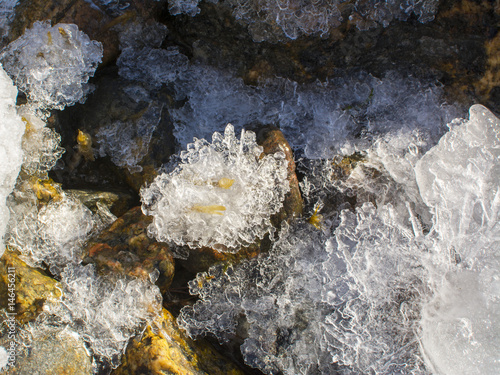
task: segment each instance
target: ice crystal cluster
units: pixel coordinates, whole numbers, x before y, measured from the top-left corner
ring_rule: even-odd
[[[15,16],[15,12],[14,10],[19,0],[0,0],[0,49],[3,45],[3,39],[7,37],[10,30],[10,24]]]
[[[161,295],[158,287],[150,282],[131,277],[108,277],[98,275],[93,266],[70,265],[64,269],[61,279],[63,295],[61,303],[53,303],[45,308],[46,312],[56,316],[59,320],[59,324],[66,324],[81,336],[89,343],[94,355],[110,360],[112,366],[115,367],[119,364],[120,358],[131,336],[135,334],[158,314],[161,308]]]
[[[94,224],[92,212],[79,201],[62,195],[60,199],[51,201],[46,205],[38,209],[32,199],[25,198],[25,202],[14,206],[9,232],[8,244],[20,251],[26,261],[33,266],[42,266],[42,262],[50,266],[53,273],[57,274],[69,263],[78,263],[81,259],[82,246],[92,231]]]
[[[119,74],[123,77],[146,87],[157,89],[162,85],[167,85],[175,90],[175,98],[181,105],[168,110],[175,127],[173,133],[183,148],[194,138],[209,138],[214,130],[222,131],[228,122],[238,130],[255,123],[278,125],[297,152],[310,159],[330,158],[338,154],[346,144],[365,142],[358,147],[367,148],[368,143],[388,132],[417,130],[421,139],[436,139],[445,132],[445,124],[461,114],[456,107],[445,103],[441,87],[429,81],[403,76],[395,71],[388,71],[384,77],[378,78],[364,72],[351,73],[323,82],[301,85],[290,80],[275,78],[260,82],[258,86],[249,86],[232,73],[198,63],[188,64],[188,58],[176,50],[164,50],[159,47],[167,31],[163,26],[153,24],[149,26],[132,26],[121,33],[122,54],[118,60]],[[140,126],[144,145],[149,143],[148,138],[156,126],[152,120],[150,128]],[[119,153],[119,145],[111,146],[113,136],[103,137],[102,144],[117,151],[115,159],[124,158]],[[136,90],[135,97],[141,97],[140,90]]]
[[[177,47],[169,47],[165,50],[160,47],[168,32],[167,27],[159,23],[155,23],[148,25],[143,25],[135,23],[120,33],[120,45],[121,53],[117,61],[117,65],[121,76],[130,80],[136,80],[147,83],[155,87],[174,80],[181,72],[187,68],[188,58],[184,55],[180,53]]]
[[[262,0],[249,0],[245,1],[223,0],[221,4],[232,9],[234,17],[247,26],[255,42],[268,41],[274,42],[297,38],[304,35],[315,35],[326,36],[330,30],[339,27],[345,16],[361,30],[380,25],[387,27],[393,19],[405,20],[413,14],[423,23],[433,20],[439,4],[439,0],[401,0],[395,1],[379,0],[375,1],[361,0],[350,2],[335,0],[323,0],[312,2],[305,2],[297,0],[282,1]],[[194,16],[200,12],[198,6],[199,0],[169,0],[169,12],[174,15],[183,13]],[[209,1],[217,4],[218,0],[209,0]]]
[[[10,44],[2,51],[0,58],[6,71],[13,79],[18,89],[26,94],[29,100],[33,105],[42,109],[61,109],[68,105],[72,105],[83,100],[89,91],[88,80],[94,73],[102,57],[103,49],[99,42],[90,40],[87,35],[78,30],[77,26],[72,24],[58,24],[52,27],[49,22],[35,22],[31,29],[27,29],[24,35]]]
[[[363,142],[359,147],[364,147],[382,134],[403,130],[420,130],[421,137],[435,139],[445,132],[445,124],[457,116],[458,112],[454,106],[444,103],[442,89],[431,82],[426,82],[410,77],[402,77],[398,72],[388,72],[381,80],[363,72],[334,79],[325,83],[316,83],[300,87],[293,81],[277,79],[270,80],[257,87],[246,86],[243,81],[219,70],[198,65],[193,65],[181,75],[174,85],[179,97],[188,99],[182,108],[170,110],[175,126],[174,134],[183,146],[194,136],[208,137],[214,127],[221,129],[229,122],[239,129],[250,123],[277,124],[295,149],[308,158],[330,158],[339,153],[344,145]]]
[[[109,155],[114,164],[121,167],[125,167],[132,173],[139,172],[143,170],[139,163],[147,154],[152,136],[161,119],[161,114],[163,106],[156,102],[152,102],[141,112],[141,116],[124,120],[116,120],[107,125],[102,126],[97,133],[96,137],[99,144],[99,150],[100,156]],[[133,98],[138,98],[135,94]]]
[[[6,205],[6,198],[12,191],[15,185],[21,166],[23,158],[22,141],[22,137],[25,127],[20,117],[16,114],[16,104],[17,90],[8,76],[0,64],[0,115],[1,119],[0,126],[0,257],[4,251],[4,237],[8,221],[10,216],[9,211]]]
[[[92,265],[83,266],[81,261],[85,240],[116,219],[103,205],[97,205],[97,211],[93,213],[78,199],[63,191],[59,185],[47,177],[64,150],[59,147],[60,137],[55,131],[46,127],[44,120],[52,109],[61,109],[84,99],[88,91],[87,80],[93,74],[102,55],[100,43],[92,41],[73,25],[59,24],[53,27],[46,23],[38,22],[20,38],[2,50],[1,59],[7,71],[0,70],[0,112],[3,118],[0,127],[0,229],[9,245],[20,252],[23,259],[32,266],[48,267],[53,274],[60,277],[63,294],[60,301],[48,301],[44,306],[44,312],[32,326],[33,331],[44,333],[47,337],[60,331],[85,341],[96,358],[115,367],[130,337],[137,332],[158,313],[161,305],[161,295],[154,283],[154,274],[148,282],[130,277],[97,275]],[[33,343],[31,353],[35,358],[54,344],[54,350],[61,350],[57,346],[57,338]],[[14,77],[16,86],[27,94],[27,104],[16,108],[15,104],[17,91],[7,73]],[[31,340],[41,340],[39,336],[26,334],[22,345],[29,345]],[[42,366],[35,371],[44,371]],[[33,371],[23,368],[27,373]]]
[[[282,234],[269,254],[234,266],[214,266],[206,273],[200,273],[190,284],[191,293],[200,295],[199,301],[181,311],[178,322],[193,336],[211,333],[223,341],[239,336],[244,339],[241,351],[247,363],[267,373],[302,374],[431,374],[494,374],[500,371],[497,355],[500,345],[497,333],[500,328],[499,299],[500,260],[498,256],[500,227],[498,219],[500,190],[500,120],[484,107],[477,105],[470,108],[470,119],[453,121],[447,134],[424,154],[408,142],[412,137],[381,139],[366,150],[365,159],[356,166],[345,183],[357,191],[372,188],[379,194],[389,192],[395,205],[378,198],[375,205],[360,198],[355,208],[345,209],[320,231],[308,223],[295,223]],[[364,174],[358,170],[376,167],[379,173]],[[389,150],[400,150],[391,156]]]
[[[211,143],[203,139],[195,139],[194,143],[189,144],[186,150],[180,153],[178,166],[171,172],[159,175],[151,185],[140,190],[144,213],[155,218],[148,231],[160,241],[169,241],[194,248],[205,246],[214,247],[221,251],[233,252],[263,236],[273,228],[269,217],[279,211],[289,187],[287,179],[287,163],[283,152],[262,156],[263,149],[256,142],[256,133],[242,130],[239,140],[236,136],[232,125],[228,124],[223,135],[215,131]]]

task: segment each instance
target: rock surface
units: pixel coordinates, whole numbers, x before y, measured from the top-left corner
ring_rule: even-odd
[[[181,375],[187,374],[200,375],[239,375],[243,373],[235,364],[215,351],[208,343],[202,340],[193,341],[180,330],[174,318],[167,310],[163,308],[163,315],[156,327],[148,327],[142,336],[132,339],[123,357],[122,364],[117,369],[113,371],[112,375],[170,375],[174,374]]]
[[[85,262],[94,262],[100,272],[110,271],[116,273],[148,279],[152,275],[157,274],[157,284],[162,292],[167,291],[174,275],[174,261],[168,245],[157,242],[147,236],[147,228],[153,219],[142,214],[141,207],[135,207],[119,218],[106,230],[89,242],[86,252],[88,256]]]
[[[7,250],[0,260],[0,308],[7,308],[7,304],[8,300],[7,296],[9,281],[9,269],[15,269],[15,285],[16,303],[15,308],[16,318],[19,322],[24,323],[34,320],[42,310],[44,302],[48,299],[58,299],[61,295],[58,282],[37,269],[31,267],[21,260],[15,252]]]

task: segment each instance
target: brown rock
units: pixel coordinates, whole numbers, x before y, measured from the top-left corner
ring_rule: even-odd
[[[296,171],[296,166],[294,160],[293,152],[288,142],[281,131],[276,126],[266,126],[257,132],[257,141],[264,149],[264,154],[273,154],[280,151],[284,152],[288,163],[288,179],[290,186],[290,191],[285,197],[283,207],[280,212],[273,216],[273,224],[278,227],[282,221],[285,220],[289,222],[294,218],[302,215],[303,209],[303,202],[299,187]]]
[[[106,230],[89,242],[86,252],[88,256],[84,262],[95,262],[99,272],[111,271],[116,273],[148,279],[151,273],[159,272],[157,284],[163,294],[170,286],[174,273],[174,261],[168,245],[157,242],[147,236],[147,228],[153,218],[144,215],[139,207],[135,207],[118,219]]]
[[[44,302],[49,299],[58,299],[61,295],[58,282],[37,269],[29,266],[19,258],[16,253],[7,249],[0,260],[0,308],[4,308],[8,312],[17,313],[16,318],[19,322],[23,323],[34,320],[42,310]],[[12,274],[16,276],[14,284],[15,290],[15,311],[11,311],[8,301],[9,286]]]
[[[122,359],[122,364],[111,375],[164,375],[168,374],[197,375],[205,374],[216,375],[231,375],[244,374],[229,359],[216,352],[212,346],[203,340],[193,341],[180,330],[173,316],[164,308],[162,319],[153,327],[149,326],[141,337],[134,338],[130,343]]]

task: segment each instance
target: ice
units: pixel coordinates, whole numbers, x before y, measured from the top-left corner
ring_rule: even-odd
[[[130,80],[138,80],[149,84],[154,87],[173,81],[179,74],[187,68],[188,58],[179,52],[178,47],[169,47],[166,49],[159,48],[168,32],[167,26],[157,23],[152,24],[144,26],[139,24],[133,24],[120,33],[120,43],[121,53],[117,61],[117,65],[121,76]]]
[[[500,205],[500,121],[485,106],[475,105],[470,108],[470,120],[455,121],[450,124],[450,131],[417,163],[416,174],[419,188],[423,198],[434,214],[434,229],[436,233],[436,250],[453,260],[454,265],[436,269],[436,296],[424,307],[422,346],[430,367],[443,374],[469,373],[474,374],[492,374],[500,372],[498,357],[500,350],[500,340],[497,333],[500,326],[500,257],[498,253],[500,242],[499,210]]]
[[[441,88],[433,83],[403,76],[393,71],[378,79],[366,73],[352,74],[323,83],[319,82],[300,86],[292,81],[280,79],[268,80],[255,87],[245,85],[242,80],[220,70],[200,65],[192,65],[173,82],[179,99],[185,98],[186,102],[181,108],[170,111],[175,127],[174,133],[180,144],[185,145],[194,137],[208,137],[214,129],[220,130],[230,121],[238,130],[252,123],[277,124],[295,149],[308,158],[331,158],[348,145],[364,149],[381,134],[403,130],[419,130],[423,141],[431,139],[436,141],[445,131],[445,125],[460,113],[455,106],[444,103]]]
[[[160,241],[168,241],[194,248],[205,246],[215,247],[220,251],[236,252],[240,246],[249,245],[273,229],[269,217],[280,210],[289,187],[287,179],[287,163],[282,152],[261,157],[262,148],[257,145],[255,133],[243,130],[239,139],[235,135],[233,125],[227,124],[224,134],[214,133],[211,144],[204,139],[197,139],[180,153],[178,163],[172,172],[160,174],[150,186],[140,190],[144,213],[153,216],[154,220],[148,231]]]
[[[44,307],[45,312],[58,318],[61,324],[66,324],[83,337],[89,344],[94,354],[111,363],[112,367],[117,367],[130,337],[137,333],[146,326],[146,324],[157,316],[161,308],[161,295],[157,286],[145,281],[136,278],[107,275],[98,275],[93,266],[69,265],[64,271],[61,279],[63,295],[60,303],[55,302]]]
[[[8,76],[0,64],[0,115],[1,119],[0,126],[0,257],[4,251],[4,237],[9,219],[10,215],[6,203],[7,196],[11,193],[15,185],[20,169],[23,158],[23,152],[21,144],[25,126],[21,119],[17,114],[15,105],[17,96],[17,90]]]
[[[323,0],[312,2],[305,2],[298,0],[281,1],[263,0],[221,0],[221,4],[232,9],[235,18],[247,27],[255,42],[268,41],[272,42],[285,41],[289,39],[296,39],[302,36],[312,35],[327,36],[330,30],[339,26],[343,20],[343,15],[347,15],[352,23],[362,30],[381,25],[386,28],[393,19],[406,20],[411,14],[415,14],[420,22],[425,23],[433,20],[436,13],[439,1],[435,0],[418,1],[414,0],[399,0],[395,1],[379,0],[375,1],[363,0],[358,0],[346,6],[345,1],[339,0]],[[184,13],[190,16],[195,16],[201,11],[198,6],[199,0],[169,0],[169,10],[172,15]],[[217,0],[211,1],[217,4]]]
[[[30,102],[35,106],[43,110],[62,109],[66,106],[72,105],[83,100],[89,91],[88,80],[93,75],[102,57],[103,50],[101,43],[91,40],[73,24],[58,24],[52,27],[49,22],[35,22],[32,28],[26,30],[23,36],[11,43],[2,51],[0,58],[7,73],[13,78],[18,89],[26,94]]]
[[[299,221],[283,231],[269,254],[236,265],[216,265],[190,282],[190,292],[201,297],[193,306],[182,308],[178,321],[192,337],[211,333],[221,341],[243,339],[241,350],[246,363],[267,373],[302,374],[499,374],[500,330],[500,237],[498,221],[499,194],[499,121],[487,108],[477,105],[470,108],[470,120],[454,120],[437,145],[419,138],[419,133],[407,128],[381,135],[357,156],[351,158],[353,168],[337,184],[332,179],[333,168],[326,168],[324,163],[311,170],[311,184],[306,184],[310,201],[319,196],[331,200],[320,209],[333,210],[332,202],[343,208],[341,191],[349,189],[356,194],[356,204],[340,211],[338,218],[331,212],[323,212],[330,222],[320,227]]]
[[[81,262],[82,246],[92,231],[94,224],[92,212],[79,201],[64,195],[60,198],[51,200],[48,204],[38,209],[32,200],[27,200],[12,207],[14,211],[10,225],[8,243],[23,254],[27,262],[35,266],[41,266],[43,262],[51,267],[53,273],[59,273],[66,264]]]
[[[15,16],[15,12],[14,10],[19,0],[0,0],[0,49],[3,45],[3,40],[8,36],[10,29],[10,24]]]
[[[148,106],[139,115],[124,121],[118,120],[110,124],[101,127],[95,136],[99,145],[99,152],[101,156],[109,155],[114,164],[121,167],[127,167],[131,173],[140,172],[143,168],[138,164],[148,153],[150,141],[155,130],[161,119],[162,105],[151,101]]]
[[[22,142],[23,153],[23,163],[22,168],[24,172],[31,176],[45,177],[47,174],[55,165],[65,151],[60,145],[61,137],[55,130],[48,128],[43,120],[36,115],[30,105],[25,105],[18,108],[18,112],[25,124],[26,130],[24,134]]]

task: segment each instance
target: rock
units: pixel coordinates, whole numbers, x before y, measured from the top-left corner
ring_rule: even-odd
[[[213,375],[235,375],[243,373],[235,364],[214,350],[210,344],[203,340],[194,341],[185,335],[179,328],[174,317],[165,308],[161,319],[154,327],[148,326],[142,337],[136,337],[130,342],[122,359],[122,363],[111,375],[164,375],[168,374]]]
[[[267,126],[257,131],[257,141],[264,149],[264,154],[272,154],[281,151],[285,153],[288,164],[288,179],[290,186],[290,191],[286,196],[284,201],[282,210],[277,214],[273,216],[273,224],[278,227],[283,220],[289,222],[303,213],[303,202],[296,173],[296,167],[293,152],[288,142],[281,131],[276,126]]]
[[[148,279],[152,275],[157,274],[158,278],[156,282],[162,293],[166,292],[171,283],[174,273],[174,261],[168,245],[157,242],[147,236],[147,227],[152,222],[152,218],[145,216],[142,212],[140,207],[135,207],[119,218],[107,229],[95,238],[90,240],[85,251],[85,263],[95,262],[99,273],[111,272]]]
[[[11,312],[8,308],[8,299],[7,297],[9,281],[9,270],[14,269],[16,303],[15,308],[16,318],[19,322],[23,323],[34,320],[40,313],[46,300],[60,298],[61,294],[59,287],[59,283],[39,270],[31,267],[21,260],[16,253],[7,249],[0,261],[0,308],[4,308]]]
[[[62,328],[51,328],[43,327],[41,330],[37,328],[25,330],[21,328],[23,332],[22,337],[18,337],[19,344],[16,350],[15,366],[2,373],[12,375],[44,374],[47,375],[69,375],[73,374],[86,375],[94,374],[92,362],[88,354],[82,339],[77,335],[69,330]],[[10,344],[8,336],[4,335],[0,340],[0,347],[7,348]]]
[[[118,217],[124,215],[131,207],[133,203],[133,199],[132,195],[125,191],[116,191],[112,192],[106,191],[95,191],[87,190],[69,189],[64,192],[69,196],[78,199],[88,208],[95,213],[98,209],[98,203],[103,205],[114,215]]]

